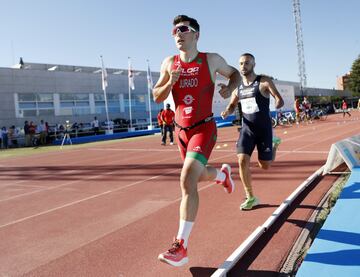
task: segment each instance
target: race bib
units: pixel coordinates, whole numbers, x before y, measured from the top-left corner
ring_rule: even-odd
[[[239,101],[241,102],[242,112],[246,114],[251,114],[255,113],[259,111],[259,108],[256,102],[255,96],[250,98],[242,99]]]

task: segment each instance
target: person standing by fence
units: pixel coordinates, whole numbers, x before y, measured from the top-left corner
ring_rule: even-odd
[[[30,145],[30,146],[34,146],[34,142],[36,131],[36,127],[33,122],[34,121],[30,121],[29,128]]]
[[[7,149],[9,145],[8,144],[8,131],[6,127],[4,126],[3,126],[0,132],[2,140],[2,148]]]
[[[174,119],[175,115],[174,111],[171,110],[170,105],[171,104],[166,104],[166,109],[161,113],[161,117],[163,124],[162,144],[162,145],[166,145],[167,132],[169,132],[170,144],[171,145],[173,145],[173,137]]]
[[[159,126],[161,134],[161,139],[163,135],[163,123],[161,115],[162,117],[162,113],[164,109],[160,109],[160,110],[157,115],[158,126]]]
[[[31,146],[30,130],[30,126],[28,121],[25,121],[24,124],[24,129],[25,141],[25,145],[26,147]]]
[[[98,117],[94,117],[94,119],[91,124],[95,135],[99,134],[99,122],[97,118]]]

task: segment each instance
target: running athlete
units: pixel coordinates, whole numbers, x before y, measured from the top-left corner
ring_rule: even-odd
[[[214,180],[223,186],[227,193],[231,193],[234,189],[234,183],[231,177],[231,169],[229,165],[223,164],[220,170],[207,165],[211,152],[216,142],[217,131],[212,112],[212,105],[216,75],[218,73],[229,79],[228,85],[220,84],[220,95],[224,98],[230,97],[233,90],[237,88],[240,82],[240,74],[236,69],[228,65],[222,57],[215,53],[204,53],[198,51],[197,44],[199,37],[200,26],[196,20],[184,15],[175,16],[173,23],[174,27],[172,32],[176,46],[179,50],[179,55],[167,57],[162,63],[160,77],[153,90],[154,100],[158,103],[163,102],[171,92],[175,103],[175,133],[183,164],[180,179],[180,185],[182,193],[180,208],[180,220],[178,233],[170,249],[158,256],[159,260],[174,266],[182,266],[188,262],[187,251],[188,239],[194,223],[198,209],[199,199],[197,186],[198,182]]]
[[[351,115],[348,109],[348,106],[345,100],[343,98],[341,106],[342,108],[343,113],[343,117],[345,117],[345,114],[348,114],[350,118]]]
[[[300,114],[301,112],[300,101],[298,97],[296,97],[294,104],[295,115],[296,121],[297,126],[300,122]]]
[[[278,109],[284,105],[284,101],[270,78],[262,75],[256,75],[254,71],[255,63],[255,59],[252,54],[246,53],[241,56],[239,61],[242,80],[239,89],[233,92],[230,102],[225,110],[220,115],[225,118],[234,111],[240,99],[243,117],[243,123],[237,143],[237,152],[239,167],[239,172],[246,196],[246,200],[240,206],[240,210],[250,210],[261,202],[254,196],[251,183],[250,159],[254,149],[257,145],[258,157],[258,163],[261,169],[268,169],[271,163],[275,158],[276,148],[280,142],[280,138],[273,138],[269,105],[271,94],[275,99],[275,108]]]
[[[311,104],[307,97],[305,95],[302,102],[302,106],[304,110],[305,114],[305,120],[308,124],[308,122],[312,123],[311,116]]]

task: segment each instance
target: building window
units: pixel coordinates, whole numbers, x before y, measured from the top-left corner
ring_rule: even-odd
[[[141,112],[146,110],[146,100],[147,95],[143,94],[134,94],[132,95],[131,96],[131,106],[132,112]],[[129,99],[128,95],[124,95],[124,100],[126,113],[127,112],[129,111]]]
[[[59,95],[60,97],[60,115],[85,115],[90,114],[89,94],[83,93],[72,94],[68,93],[64,93]]]
[[[119,94],[107,93],[107,99],[108,111],[110,114],[113,113],[119,113],[120,111],[120,105]],[[95,95],[94,93],[95,108],[95,112],[98,114],[104,114],[106,113],[105,104],[104,94],[102,93],[96,93]]]
[[[19,113],[24,117],[34,116],[49,115],[54,115],[54,101],[53,94],[49,93],[18,93],[18,101]]]

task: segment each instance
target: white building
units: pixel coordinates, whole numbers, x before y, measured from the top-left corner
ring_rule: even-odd
[[[90,67],[48,64],[26,63],[21,68],[0,68],[0,127],[14,125],[19,127],[23,126],[25,120],[32,121],[38,124],[42,118],[50,124],[63,123],[67,120],[79,123],[88,123],[92,121],[95,115],[100,121],[106,121],[104,94],[102,88],[102,82],[101,71],[99,67]],[[128,73],[127,69],[121,69],[107,68],[108,78],[107,94],[109,115],[110,119],[122,118],[129,119],[129,102]],[[131,90],[131,97],[132,119],[149,120],[149,98],[146,71],[135,71],[135,90]],[[293,96],[302,96],[297,82],[289,82],[274,80],[275,84],[286,101],[286,107],[292,108]],[[312,96],[327,96],[331,95],[346,96],[347,92],[327,89],[306,88],[305,94]],[[215,91],[214,104],[214,116],[219,116],[221,111],[226,107],[228,100],[224,100]],[[150,95],[152,119],[155,123],[157,114],[163,104],[155,104]],[[159,72],[152,72],[154,84],[159,77]],[[215,82],[225,82],[220,76]]]
[[[63,123],[67,120],[80,123],[91,122],[95,115],[101,121],[106,121],[104,94],[102,88],[102,77],[100,68],[63,65],[28,63],[21,68],[0,68],[0,126],[8,126],[12,125],[23,126],[25,120],[33,121],[37,124],[42,119],[50,124]],[[107,68],[108,80],[107,94],[109,115],[109,119],[122,118],[129,119],[129,102],[128,73],[127,69],[119,69]],[[149,119],[149,97],[147,83],[147,71],[135,71],[135,90],[131,90],[131,106],[133,119]],[[163,105],[154,103],[151,96],[151,108],[153,121],[156,121],[156,114]],[[151,74],[154,82],[158,79],[159,73],[155,72]]]

